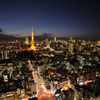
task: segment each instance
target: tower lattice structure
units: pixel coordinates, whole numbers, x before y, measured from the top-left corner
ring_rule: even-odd
[[[36,51],[36,48],[34,44],[34,37],[33,33],[33,29],[32,27],[32,32],[31,41],[31,45],[30,50],[32,50]]]

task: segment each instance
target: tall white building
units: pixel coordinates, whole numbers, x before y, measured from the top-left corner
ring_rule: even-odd
[[[54,42],[56,42],[56,37],[54,37]]]
[[[25,38],[25,43],[26,45],[29,44],[29,38]]]

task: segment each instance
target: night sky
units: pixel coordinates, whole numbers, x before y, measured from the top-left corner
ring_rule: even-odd
[[[52,34],[52,36],[56,36],[67,37],[71,36],[76,37],[88,37],[98,39],[99,36],[100,38],[100,5],[99,0],[0,0],[0,27],[3,31],[3,34],[12,35],[21,37],[22,36],[26,36],[26,37],[31,35],[31,30],[33,26],[34,36],[40,35],[44,34],[42,33]]]

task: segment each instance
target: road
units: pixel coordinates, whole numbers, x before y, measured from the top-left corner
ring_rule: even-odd
[[[44,84],[43,78],[39,78],[37,74],[37,71],[32,71],[33,76],[36,83],[36,88],[37,92],[36,90],[37,94],[38,100],[55,100],[54,97],[54,92],[52,91],[51,93],[51,90],[47,90]],[[32,65],[30,61],[31,60],[28,61],[30,65],[30,69],[33,69],[34,65],[34,61],[33,63],[33,67]]]
[[[44,83],[43,79],[38,77],[37,72],[35,72],[33,71],[32,73],[37,86],[37,94],[38,100],[55,100],[54,98],[54,94],[55,93],[51,92],[51,90],[47,90],[44,84]]]

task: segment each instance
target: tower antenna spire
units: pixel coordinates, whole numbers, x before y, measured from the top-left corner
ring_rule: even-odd
[[[31,41],[31,45],[30,50],[32,50],[36,51],[36,48],[34,44],[34,37],[33,33],[33,29],[32,27],[32,32]]]

